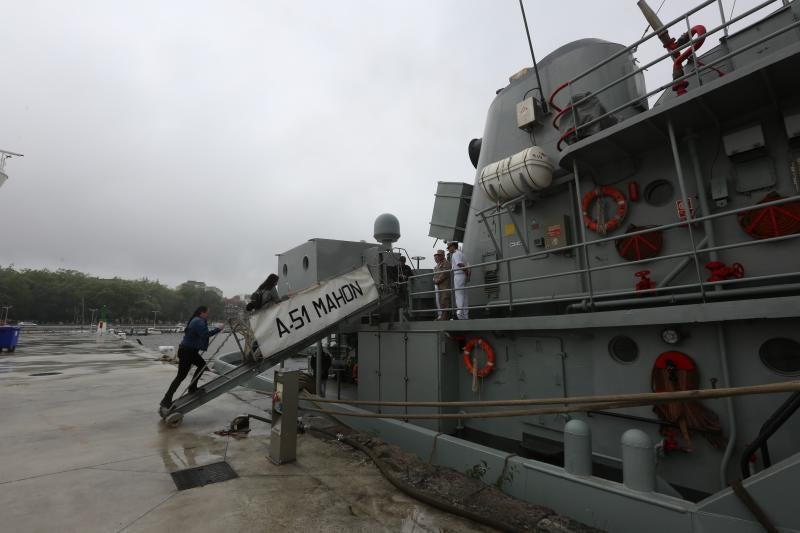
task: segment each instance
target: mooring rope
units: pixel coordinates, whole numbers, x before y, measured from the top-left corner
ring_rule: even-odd
[[[452,401],[448,402],[434,401],[384,401],[362,400],[344,400],[321,398],[314,398],[318,403],[405,407],[483,407],[498,406],[565,405],[580,403],[590,403],[636,401],[652,401],[656,402],[710,399],[722,398],[732,396],[800,391],[800,380],[793,380],[784,382],[747,386],[654,393],[638,393],[622,395],[604,395],[557,397],[534,399],[516,399],[472,401]]]
[[[717,389],[684,391],[664,393],[646,393],[622,395],[538,399],[534,400],[516,400],[473,402],[386,402],[331,400],[303,395],[310,401],[322,403],[362,404],[371,405],[422,407],[448,407],[514,405],[550,405],[559,404],[563,406],[529,409],[517,409],[497,411],[446,413],[393,413],[351,412],[339,410],[307,407],[306,411],[345,417],[399,419],[403,420],[418,419],[470,419],[532,416],[601,410],[610,410],[651,405],[666,402],[707,399],[749,395],[800,391],[800,380],[770,384]]]
[[[477,419],[534,416],[549,414],[563,414],[573,412],[581,412],[604,409],[616,409],[648,405],[653,402],[611,402],[607,403],[576,404],[570,407],[555,407],[519,410],[449,413],[376,413],[360,411],[352,412],[338,410],[305,408],[304,411],[314,412],[336,416],[364,418],[378,418],[403,420],[422,419]]]

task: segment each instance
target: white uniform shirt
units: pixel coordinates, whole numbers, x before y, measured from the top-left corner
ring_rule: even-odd
[[[454,275],[466,276],[466,273],[462,270],[457,270],[455,269],[468,267],[468,264],[464,255],[461,250],[456,250],[452,253],[451,260],[451,264],[454,271]]]

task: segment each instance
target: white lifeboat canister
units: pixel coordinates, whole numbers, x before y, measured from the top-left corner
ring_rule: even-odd
[[[504,159],[492,163],[483,168],[480,180],[481,186],[489,197],[496,202],[505,202],[514,198],[547,188],[552,183],[553,171],[553,166],[544,150],[537,146],[533,146]]]

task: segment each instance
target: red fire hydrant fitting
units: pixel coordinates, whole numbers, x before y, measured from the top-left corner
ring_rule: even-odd
[[[733,278],[739,279],[745,276],[745,272],[743,266],[739,263],[734,263],[729,267],[720,261],[713,261],[706,264],[705,267],[709,270],[711,274],[707,281],[712,282],[722,281]]]
[[[651,272],[648,270],[644,270],[635,273],[635,276],[640,279],[635,286],[635,290],[640,291],[652,289],[656,288],[656,283],[649,278]]]
[[[664,437],[662,441],[663,451],[665,455],[675,452],[680,452],[687,453],[691,452],[688,449],[681,447],[677,439],[676,433],[674,430],[667,428],[662,429],[662,434]]]

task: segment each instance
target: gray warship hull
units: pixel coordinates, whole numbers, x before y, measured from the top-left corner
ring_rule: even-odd
[[[430,236],[462,242],[471,266],[469,320],[437,321],[431,273],[418,271],[407,283],[403,312],[374,312],[338,325],[336,337],[357,349],[359,399],[378,402],[475,401],[614,395],[661,391],[660,375],[676,390],[691,389],[677,377],[683,371],[699,390],[787,382],[800,376],[800,261],[797,219],[800,203],[800,6],[795,2],[766,2],[731,19],[697,26],[719,3],[709,0],[647,35],[642,41],[661,39],[667,49],[659,60],[634,61],[640,42],[625,46],[589,38],[569,44],[513,76],[491,104],[483,136],[469,145],[476,171],[474,184],[439,183]],[[781,531],[800,531],[794,489],[800,481],[800,416],[794,414],[796,392],[709,399],[693,406],[707,425],[668,416],[651,405],[501,418],[458,417],[458,407],[402,405],[336,406],[346,412],[391,414],[399,419],[342,417],[343,422],[391,441],[429,461],[480,475],[509,493],[607,531],[759,531],[771,524]],[[376,256],[356,243],[310,242],[278,256],[282,291],[299,289],[343,272],[344,257],[369,264]],[[465,370],[465,342],[481,338],[494,352],[494,366],[482,376]],[[590,471],[575,469],[570,422],[588,428]],[[514,170],[533,146],[548,157],[554,171],[547,178]],[[666,68],[668,82],[646,90],[643,70]],[[640,451],[626,436],[633,428],[645,437]],[[452,417],[413,419],[417,414],[448,414]]]

